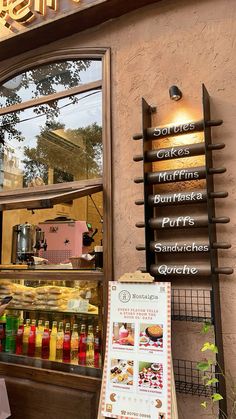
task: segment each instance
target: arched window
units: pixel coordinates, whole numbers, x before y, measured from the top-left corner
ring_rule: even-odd
[[[111,191],[110,150],[109,69],[109,51],[105,49],[98,51],[93,50],[89,53],[72,51],[68,52],[63,51],[40,58],[23,62],[21,73],[14,68],[9,70],[8,77],[0,71],[0,209],[3,215],[2,263],[10,263],[11,243],[6,241],[6,236],[15,225],[26,222],[38,225],[50,219],[59,219],[86,220],[90,236],[98,229],[93,244],[110,244],[111,230],[111,214],[110,195]],[[58,259],[68,261],[69,257],[74,255],[73,250]],[[41,250],[40,255],[48,258],[48,253]],[[57,259],[51,257],[51,263]]]

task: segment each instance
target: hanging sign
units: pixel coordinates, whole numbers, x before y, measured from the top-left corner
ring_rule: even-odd
[[[106,417],[123,419],[171,419],[171,344],[170,340],[171,330],[171,288],[169,283],[128,283],[110,282],[109,287],[107,340],[103,377],[102,394],[102,414]]]

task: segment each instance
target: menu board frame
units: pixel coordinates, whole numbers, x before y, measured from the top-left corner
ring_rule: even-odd
[[[139,283],[128,283],[111,281],[109,285],[106,350],[104,364],[101,400],[101,413],[106,417],[120,419],[144,418],[149,419],[171,419],[171,385],[172,381],[171,364],[171,284],[167,282]],[[163,334],[162,338],[150,340],[147,330],[153,325],[160,332],[162,326]],[[133,347],[125,339],[130,337],[125,331],[129,330],[134,338]],[[119,336],[115,337],[117,324],[120,331]],[[145,339],[144,346],[140,341]],[[134,328],[134,336],[132,332],[132,324]]]

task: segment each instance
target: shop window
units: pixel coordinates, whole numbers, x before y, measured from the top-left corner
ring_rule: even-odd
[[[3,80],[0,86],[0,207],[2,213],[2,245],[1,260],[3,264],[29,262],[32,255],[46,260],[49,265],[56,265],[63,269],[74,256],[81,256],[81,252],[92,253],[95,246],[103,244],[104,199],[103,190],[109,183],[107,175],[104,175],[104,149],[109,150],[108,141],[104,134],[104,96],[103,85],[104,61],[102,57],[94,59],[86,58],[51,62],[28,70],[16,75],[8,80]],[[35,243],[31,244],[29,255],[17,256],[17,249],[13,239],[18,225],[23,226],[28,224],[41,228],[45,237],[41,242],[39,249],[35,250]],[[72,226],[74,221],[82,224],[79,232],[81,245],[79,249],[74,245],[72,236],[67,232],[60,239],[65,246],[59,246],[59,241],[55,240],[52,249],[48,244],[47,234],[59,223]],[[83,246],[84,235],[89,235],[92,239],[89,246]],[[28,229],[29,233],[35,235],[35,229]],[[9,230],[14,234],[9,241]]]

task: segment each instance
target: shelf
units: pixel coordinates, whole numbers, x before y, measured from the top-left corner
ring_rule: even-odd
[[[180,393],[209,397],[218,390],[216,385],[208,386],[203,385],[203,379],[204,375],[207,375],[207,371],[205,374],[197,369],[197,362],[177,359],[173,359],[173,365],[175,380],[176,391]],[[211,366],[210,374],[214,374],[214,366]]]
[[[13,307],[9,308],[8,306],[7,310],[12,311],[17,311],[34,312],[54,314],[56,313],[60,314],[69,315],[83,316],[86,315],[87,318],[87,316],[91,316],[93,317],[98,316],[98,312],[81,312],[69,311],[51,310],[44,309],[30,308],[15,308]]]
[[[0,271],[0,279],[10,279],[15,280],[19,279],[32,280],[42,280],[46,281],[47,280],[60,281],[71,280],[102,281],[104,278],[104,274],[102,271],[94,270],[95,271],[89,270],[74,270],[76,269],[71,270],[67,269],[68,270],[38,270],[34,269],[20,270],[9,270],[5,269]]]
[[[100,368],[89,367],[87,366],[82,366],[73,364],[46,360],[20,355],[11,354],[7,353],[0,353],[0,363],[15,364],[19,364],[24,366],[57,371],[91,377],[97,378],[101,378],[102,373]]]
[[[188,321],[195,322],[204,322],[213,324],[214,322],[212,306],[212,291],[203,289],[180,289],[172,288],[171,307],[171,314],[172,320]]]

